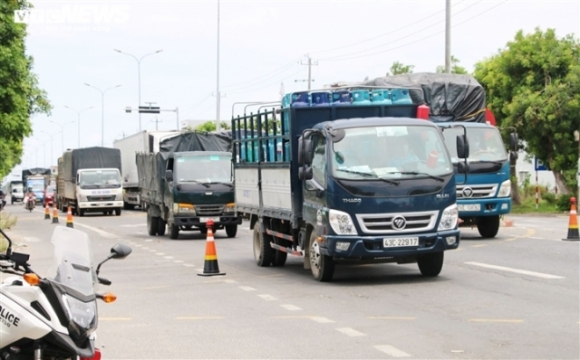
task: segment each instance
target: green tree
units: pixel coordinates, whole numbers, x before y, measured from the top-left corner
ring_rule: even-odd
[[[216,126],[215,121],[210,120],[198,125],[195,129],[195,131],[210,132],[212,132],[216,130]],[[228,130],[230,129],[230,125],[225,122],[222,121],[220,124],[222,130]]]
[[[451,58],[451,73],[458,74],[468,74],[468,71],[463,67],[459,66],[459,59],[458,59],[452,55]],[[445,66],[443,65],[439,65],[441,66],[437,66],[436,71],[438,73],[444,73],[445,71]]]
[[[512,127],[516,129],[522,142],[523,149],[541,159],[552,171],[559,187],[563,193],[575,192],[576,186],[575,172],[578,158],[578,146],[574,139],[574,130],[580,129],[580,42],[571,35],[559,39],[552,28],[544,32],[537,28],[534,33],[525,35],[522,31],[518,32],[513,41],[508,42],[507,46],[495,55],[477,64],[474,75],[486,90],[488,107],[494,112],[499,125],[503,128]],[[512,169],[512,179],[516,170]]]
[[[26,24],[14,23],[14,11],[19,10],[26,10],[32,7],[26,0],[0,1],[0,137],[0,179],[8,174],[14,166],[20,163],[23,150],[23,139],[32,133],[30,118],[33,114],[41,113],[50,114],[51,106],[44,91],[39,88],[37,77],[32,71],[33,59],[25,53]]]
[[[415,66],[411,65],[404,65],[404,64],[397,61],[395,61],[390,68],[390,72],[386,72],[386,76],[404,74],[412,73]]]

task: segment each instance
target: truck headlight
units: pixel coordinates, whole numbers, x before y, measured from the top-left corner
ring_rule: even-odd
[[[343,235],[357,235],[357,232],[354,226],[354,224],[349,214],[341,211],[331,209],[329,212],[329,222],[333,230],[336,234]]]
[[[173,212],[176,213],[186,214],[190,215],[194,215],[196,214],[195,207],[193,204],[179,203],[174,203],[173,206]]]
[[[501,185],[498,193],[498,197],[509,197],[511,193],[511,181],[509,180],[505,180]]]
[[[458,212],[457,205],[453,204],[444,210],[439,224],[438,231],[445,230],[450,230],[455,228],[457,224],[458,218]]]
[[[78,197],[78,201],[80,202],[84,202],[88,201],[86,196],[82,195],[79,194]]]
[[[225,205],[223,213],[235,213],[235,203],[229,203]]]

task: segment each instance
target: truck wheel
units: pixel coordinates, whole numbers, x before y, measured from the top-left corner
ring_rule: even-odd
[[[225,227],[226,233],[229,238],[233,238],[236,236],[237,232],[238,225],[226,225]]]
[[[169,235],[170,239],[178,239],[179,233],[179,227],[177,226],[173,223],[172,223],[170,224],[169,225]]]
[[[80,217],[83,217],[85,214],[85,210],[80,208],[77,210],[77,211]]]
[[[148,212],[147,217],[147,225],[148,233],[150,236],[154,236],[157,235],[159,217],[155,217],[151,216]]]
[[[492,238],[496,236],[498,232],[500,223],[499,215],[494,216],[484,217],[478,218],[477,227],[480,234],[483,238]]]
[[[321,254],[320,248],[315,231],[312,231],[309,244],[310,249],[309,254],[310,257],[311,271],[314,277],[318,281],[323,282],[327,282],[331,280],[333,276],[335,265],[333,260],[331,257]]]
[[[122,211],[122,209],[120,208],[116,208],[115,210],[115,214],[116,216],[120,216]]]
[[[253,243],[254,257],[256,261],[258,266],[263,267],[267,267],[272,263],[274,256],[274,249],[271,248],[270,243],[270,237],[261,232],[260,229],[261,227],[259,223],[254,224],[253,239]]]
[[[161,218],[159,216],[158,220],[157,233],[159,236],[164,236],[166,231],[166,227],[167,223]]]
[[[429,277],[433,277],[438,276],[441,271],[443,265],[444,255],[443,251],[438,253],[435,253],[426,255],[419,258],[417,262],[418,262],[418,266],[423,276]]]
[[[272,262],[272,266],[276,267],[280,267],[284,266],[287,259],[287,252],[282,251],[278,250],[275,250],[274,257]]]

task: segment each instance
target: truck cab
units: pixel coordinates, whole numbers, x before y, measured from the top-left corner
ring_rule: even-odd
[[[114,211],[116,215],[120,215],[123,204],[122,198],[121,177],[119,169],[113,168],[96,168],[94,169],[78,169],[76,177],[76,193],[77,197],[76,201],[77,211],[81,217],[87,212],[103,212],[110,215]]]
[[[510,153],[506,151],[503,140],[499,131],[496,127],[486,123],[461,122],[461,125],[465,128],[469,145],[469,155],[467,159],[467,175],[456,174],[457,186],[456,192],[459,214],[463,221],[460,226],[476,226],[481,236],[485,238],[492,238],[496,236],[499,229],[501,216],[510,212],[512,204],[511,197],[510,164],[510,158],[517,157],[517,137],[515,133],[510,134]],[[456,170],[459,162],[454,139],[463,131],[454,126],[458,122],[450,123],[436,123],[442,129],[444,138]]]

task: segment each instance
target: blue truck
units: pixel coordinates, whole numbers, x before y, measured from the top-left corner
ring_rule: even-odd
[[[485,104],[485,93],[483,87],[470,75],[431,73],[417,73],[377,78],[363,84],[371,86],[401,86],[407,88],[413,101],[426,104],[429,108],[429,119],[442,129],[446,144],[456,169],[456,193],[461,227],[476,227],[483,238],[492,238],[497,235],[500,225],[500,217],[510,212],[512,204],[511,196],[510,161],[517,159],[518,139],[516,132],[509,133],[509,153],[505,148],[502,136],[494,121],[490,122],[487,117],[490,113]],[[457,171],[457,164],[461,162],[457,155],[455,144],[455,137],[466,132],[470,155],[467,159],[467,175]],[[462,129],[456,126],[462,124]]]
[[[304,265],[317,281],[332,281],[336,263],[417,263],[423,276],[438,276],[444,263],[444,251],[457,249],[460,241],[454,168],[441,131],[433,122],[417,119],[417,113],[425,111],[420,104],[412,103],[406,90],[391,88],[364,88],[356,87],[286,94],[280,107],[232,117],[232,134],[236,211],[249,218],[253,236],[253,250],[256,263],[260,267],[283,266],[289,254],[303,257]],[[456,149],[460,158],[466,158],[465,133],[456,137]],[[411,147],[416,155],[408,156]]]
[[[44,202],[44,194],[46,187],[50,182],[52,171],[48,168],[31,168],[29,169],[24,169],[22,172],[22,181],[24,185],[24,194],[25,194],[30,187],[35,195],[36,202],[43,204]]]

